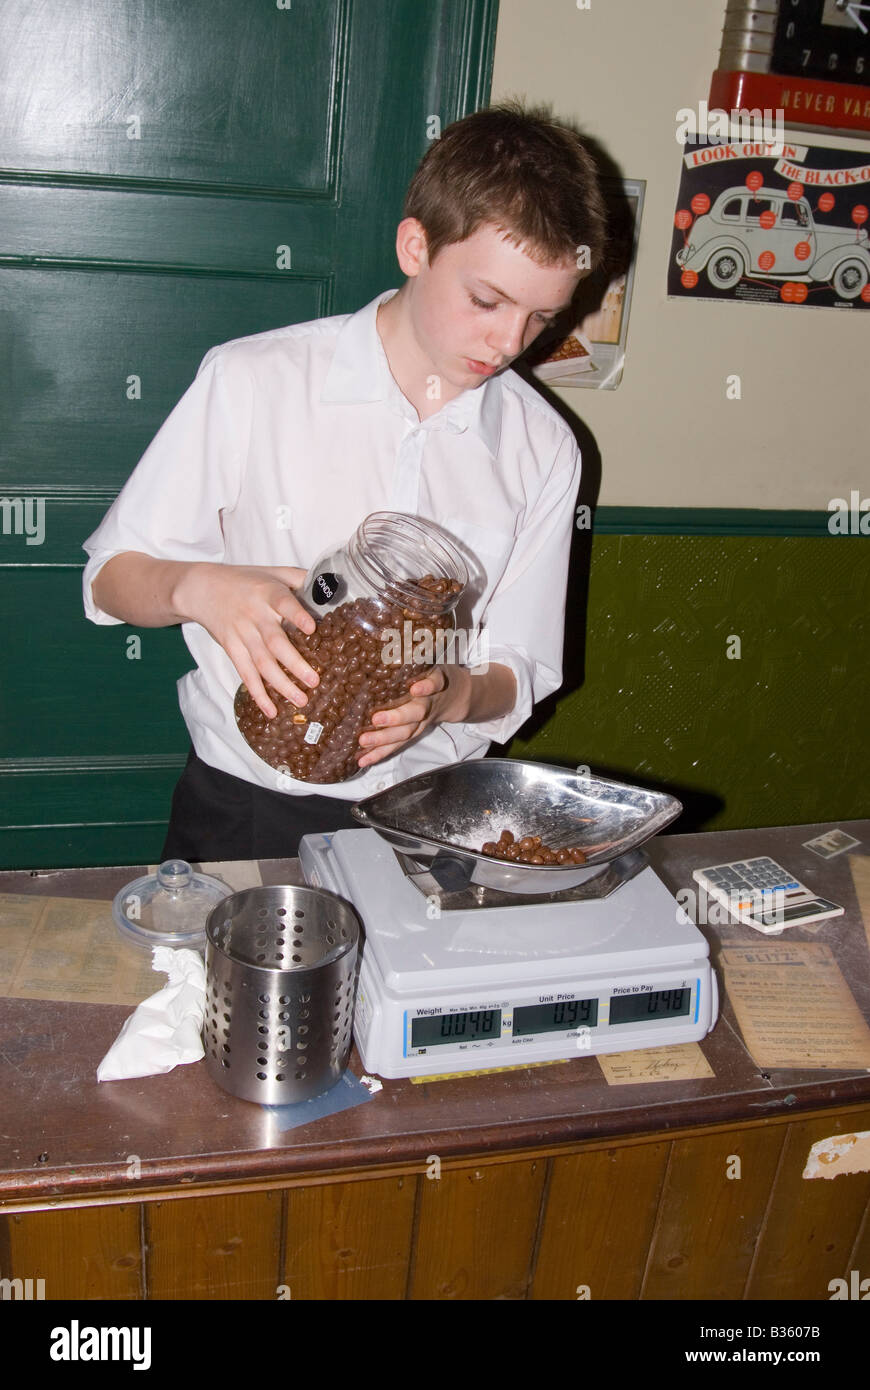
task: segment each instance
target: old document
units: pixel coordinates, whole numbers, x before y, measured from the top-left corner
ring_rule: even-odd
[[[0,996],[88,1003],[137,1004],[161,988],[165,978],[151,969],[151,952],[124,941],[115,926],[110,902],[0,894]]]
[[[722,947],[720,960],[724,968],[727,995],[733,1008],[747,1048],[758,1067],[805,1069],[870,1069],[870,1031],[827,944],[804,943]]]
[[[608,1085],[620,1085],[695,1079],[715,1076],[698,1043],[690,1042],[621,1053],[599,1054],[597,1059]]]
[[[0,996],[90,1003],[137,1004],[164,987],[165,975],[152,970],[152,951],[147,945],[140,948],[120,935],[115,925],[110,902],[0,893]],[[262,884],[262,879],[257,862],[228,861],[194,866],[199,871],[221,879],[232,892]],[[157,873],[154,865],[148,872]]]

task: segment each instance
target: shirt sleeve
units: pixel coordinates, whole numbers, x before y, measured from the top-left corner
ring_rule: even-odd
[[[503,744],[528,720],[534,704],[561,686],[568,568],[575,516],[574,507],[580,479],[580,452],[572,436],[566,436],[558,449],[550,477],[516,543],[504,575],[487,606],[479,650],[482,664],[503,664],[512,670],[518,687],[514,708],[506,715],[490,721],[460,725],[467,733]]]
[[[102,566],[114,555],[133,550],[163,559],[220,562],[225,552],[221,514],[235,506],[242,486],[252,418],[252,385],[245,369],[233,353],[213,349],[204,359],[194,381],[165,422],[95,532],[83,543],[88,557],[83,576],[85,617],[98,624],[112,624],[121,621],[97,608],[91,587]]]

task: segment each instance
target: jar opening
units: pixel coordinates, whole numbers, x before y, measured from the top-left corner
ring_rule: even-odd
[[[455,606],[459,594],[439,595],[418,583],[425,571],[436,578],[457,581],[463,589],[469,580],[464,560],[447,539],[439,534],[433,525],[420,518],[396,513],[371,513],[359,526],[348,547],[352,559],[366,578],[388,598],[430,616],[439,616],[448,612]]]

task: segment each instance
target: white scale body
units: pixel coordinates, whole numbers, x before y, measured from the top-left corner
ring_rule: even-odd
[[[699,1041],[714,1027],[718,1014],[718,993],[707,942],[649,866],[604,900],[447,910],[423,895],[405,875],[393,849],[372,829],[354,829],[303,838],[299,857],[307,884],[333,891],[353,903],[365,927],[354,1019],[354,1036],[366,1072],[393,1078],[449,1073]]]

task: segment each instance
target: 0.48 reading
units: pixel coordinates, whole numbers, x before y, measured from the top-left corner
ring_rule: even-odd
[[[610,998],[610,1024],[647,1021],[689,1015],[691,1001],[691,988],[685,987],[627,995],[615,995]]]

